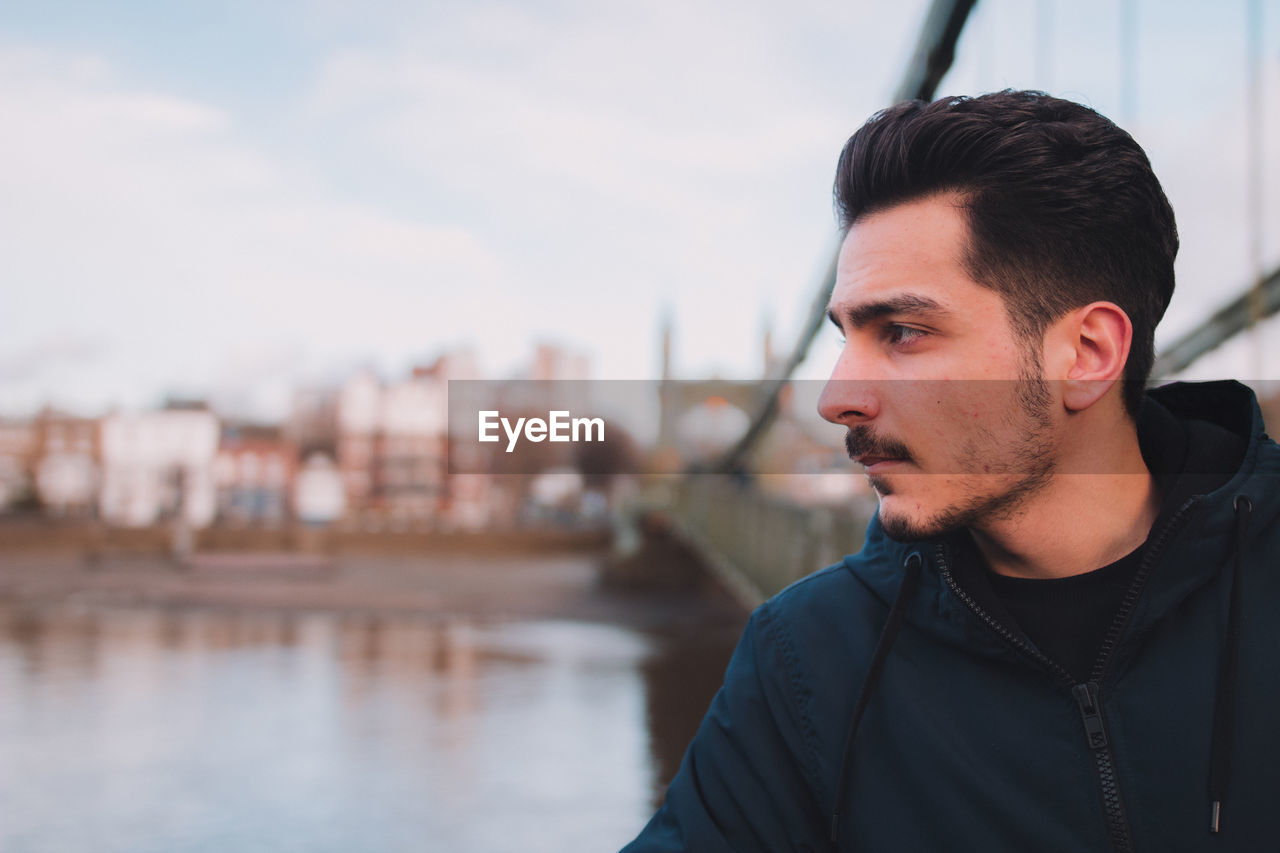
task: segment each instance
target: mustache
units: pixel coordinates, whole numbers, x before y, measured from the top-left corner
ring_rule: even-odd
[[[875,435],[869,426],[859,425],[848,429],[844,441],[846,451],[851,459],[868,456],[874,456],[899,459],[912,460],[912,456],[907,446],[896,440]]]

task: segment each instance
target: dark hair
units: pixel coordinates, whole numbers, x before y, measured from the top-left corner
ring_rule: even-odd
[[[965,210],[971,237],[964,261],[972,278],[1002,295],[1014,327],[1027,343],[1039,343],[1048,325],[1070,310],[1100,299],[1116,303],[1129,317],[1135,331],[1123,378],[1125,409],[1135,418],[1154,359],[1154,330],[1172,297],[1178,239],[1173,211],[1141,147],[1123,129],[1090,108],[1038,92],[1007,90],[980,96],[904,102],[877,113],[849,139],[840,155],[834,189],[842,230],[876,211],[941,193],[956,192]]]

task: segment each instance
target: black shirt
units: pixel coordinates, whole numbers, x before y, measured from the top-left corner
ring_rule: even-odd
[[[1051,579],[1027,579],[999,575],[989,569],[969,540],[967,549],[982,568],[994,608],[1004,620],[1022,631],[1038,649],[1080,681],[1087,681],[1126,593],[1135,582],[1150,539],[1191,495],[1206,493],[1222,485],[1236,469],[1245,447],[1244,439],[1214,425],[1199,421],[1179,422],[1166,409],[1147,398],[1138,420],[1138,437],[1144,461],[1154,477],[1162,498],[1161,509],[1146,542],[1133,552],[1110,565],[1070,577]]]
[[[994,592],[1023,633],[1050,659],[1060,664],[1079,682],[1088,680],[1105,636],[1127,590],[1132,583],[1139,567],[1145,547],[1140,547],[1128,555],[1105,567],[1073,576],[1050,579],[1033,579],[1004,576],[989,571],[988,578]]]

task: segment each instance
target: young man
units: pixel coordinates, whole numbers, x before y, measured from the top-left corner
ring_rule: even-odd
[[[1033,92],[1010,92],[901,104],[876,115],[848,141],[834,185],[845,237],[829,314],[846,339],[819,406],[823,417],[847,427],[846,445],[881,498],[861,553],[793,584],[754,612],[717,695],[659,811],[626,853],[657,851],[1150,851],[1275,849],[1275,798],[1280,792],[1280,615],[1279,447],[1266,437],[1253,394],[1238,383],[1178,384],[1145,393],[1155,327],[1171,298],[1177,239],[1173,213],[1143,151],[1126,133],[1088,108]]]

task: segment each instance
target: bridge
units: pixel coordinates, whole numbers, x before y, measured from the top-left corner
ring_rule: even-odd
[[[772,428],[779,411],[779,404],[797,367],[804,361],[814,337],[822,327],[835,278],[837,252],[833,248],[796,345],[777,371],[740,396],[755,405],[748,430],[708,471],[688,474],[636,505],[619,539],[624,550],[638,546],[635,518],[657,512],[678,536],[744,605],[751,608],[795,580],[860,549],[865,527],[876,507],[873,500],[836,507],[804,507],[753,488],[740,472],[750,470],[751,455]],[[1258,274],[1216,310],[1157,354],[1153,377],[1174,376],[1232,338],[1250,330],[1280,310],[1280,268],[1267,275]],[[917,45],[892,102],[916,98],[930,100],[953,60],[957,42],[976,0],[934,0],[919,34]],[[1255,234],[1253,251],[1256,270],[1260,268],[1260,241]],[[1257,189],[1252,202],[1255,216],[1261,207]],[[1280,409],[1280,400],[1273,400],[1271,408]],[[1260,152],[1253,167],[1260,171]]]

